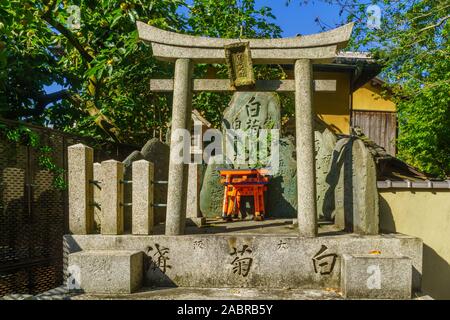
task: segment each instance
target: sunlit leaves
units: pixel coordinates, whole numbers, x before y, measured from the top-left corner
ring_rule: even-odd
[[[394,1],[387,0],[362,2],[357,0],[343,1],[323,0],[321,1],[342,7],[343,18],[356,22],[349,48],[356,51],[370,51],[380,64],[384,66],[382,76],[394,94],[389,97],[397,102],[399,121],[399,133],[398,148],[400,157],[421,170],[444,177],[450,175],[450,45],[449,41],[450,23],[450,3],[444,0]],[[378,4],[381,9],[381,30],[372,30],[367,27],[367,18],[366,9],[369,4]],[[294,1],[290,1],[292,6]]]
[[[192,4],[188,8],[183,0],[71,0],[14,0],[10,1],[0,0],[0,67],[0,111],[1,115],[15,119],[25,119],[64,130],[101,139],[109,138],[95,123],[95,117],[86,112],[86,106],[94,106],[104,115],[108,116],[120,130],[121,137],[125,142],[143,144],[154,132],[163,135],[170,121],[171,111],[171,95],[150,93],[147,82],[151,78],[173,78],[173,65],[154,60],[149,46],[138,40],[135,21],[140,20],[166,30],[209,36],[232,37],[279,37],[282,31],[274,22],[270,8],[256,9],[254,0],[224,0],[212,1],[202,0],[188,1]],[[221,112],[229,100],[229,96],[206,93],[195,97],[194,104],[209,120],[216,124],[220,123]],[[69,99],[53,101],[40,110],[39,103],[45,94],[44,85],[58,84],[82,100],[78,104]],[[80,27],[73,30],[68,23],[71,13],[67,10],[72,4],[80,7]],[[276,77],[278,70],[256,69],[258,77]],[[197,66],[195,76],[204,76],[207,66]],[[226,69],[222,66],[217,66],[218,77],[226,77]]]

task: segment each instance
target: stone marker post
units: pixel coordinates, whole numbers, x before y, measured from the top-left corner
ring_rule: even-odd
[[[352,194],[353,216],[351,220],[353,224],[352,228],[354,233],[361,234],[374,235],[379,234],[379,206],[377,184],[377,178],[376,165],[372,155],[362,140],[358,139],[353,142],[351,155],[352,177]]]
[[[202,215],[200,208],[200,190],[202,175],[202,166],[203,148],[202,144],[203,130],[203,126],[202,122],[194,119],[193,123],[194,127],[194,134],[192,138],[191,153],[194,158],[194,163],[189,164],[188,175],[187,204],[186,202],[186,213],[188,220],[199,227],[205,224],[206,220]]]
[[[298,216],[298,224],[300,236],[313,237],[317,236],[316,196],[315,161],[315,155],[313,119],[312,96],[313,91],[312,66],[311,60],[307,59],[300,59],[295,62],[295,113],[296,135],[297,173]]]
[[[198,226],[203,226],[206,222],[206,218],[203,217],[200,208],[200,194],[201,176],[202,166],[199,164],[192,163],[194,164],[189,164],[189,176],[187,196],[187,210],[186,208],[187,217],[192,223]]]
[[[77,144],[68,147],[68,186],[69,208],[69,231],[73,234],[88,234],[93,233],[94,229],[93,186],[91,182],[93,179],[93,149],[82,144]]]
[[[177,129],[189,129],[191,121],[192,83],[192,75],[193,65],[191,59],[177,59],[175,65],[174,87],[173,98],[171,136],[168,187],[167,207],[165,235],[180,235],[184,233],[186,214],[186,201],[188,170],[188,165],[183,163],[176,163],[173,159],[175,148],[177,134],[175,134]],[[189,152],[189,150],[184,150],[184,152]]]
[[[124,227],[123,206],[123,177],[124,167],[123,163],[115,160],[110,160],[101,162],[101,173],[103,181],[102,182],[101,197],[102,213],[103,219],[101,229],[101,234],[112,235],[118,235],[123,234]]]
[[[153,233],[154,217],[153,202],[153,191],[154,169],[153,163],[145,160],[140,160],[132,163],[132,233],[136,235],[149,235]]]

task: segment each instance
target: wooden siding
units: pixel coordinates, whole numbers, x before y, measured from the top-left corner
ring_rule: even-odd
[[[353,110],[352,117],[352,126],[355,127],[357,126],[361,128],[363,133],[377,144],[384,148],[390,155],[395,156],[396,154],[396,146],[395,144],[397,136],[397,118],[395,112],[373,111]]]

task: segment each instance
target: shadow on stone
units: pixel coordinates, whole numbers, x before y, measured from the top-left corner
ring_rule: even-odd
[[[166,270],[173,268],[170,264],[169,258],[165,255],[164,250],[167,250],[167,248],[162,248],[161,252],[159,247],[157,248],[159,255],[158,257],[152,257],[152,253],[150,247],[144,253],[144,286],[151,287],[178,287],[166,274]]]

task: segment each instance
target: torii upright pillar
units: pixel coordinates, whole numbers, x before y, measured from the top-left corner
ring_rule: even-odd
[[[191,59],[177,59],[175,63],[174,85],[173,96],[172,117],[171,134],[170,155],[168,179],[168,190],[165,233],[167,235],[177,235],[184,234],[186,215],[186,208],[188,169],[188,164],[178,161],[174,161],[175,153],[179,151],[176,146],[179,142],[180,135],[176,131],[180,129],[190,132],[191,116],[192,92],[192,77],[193,65]],[[184,152],[189,152],[189,150],[184,150]]]
[[[295,62],[294,70],[295,80],[295,116],[296,138],[297,174],[298,225],[300,236],[309,237],[317,237],[316,191],[315,170],[315,153],[313,119],[314,114],[312,104],[313,89],[312,66],[311,60],[307,59],[300,59]]]

